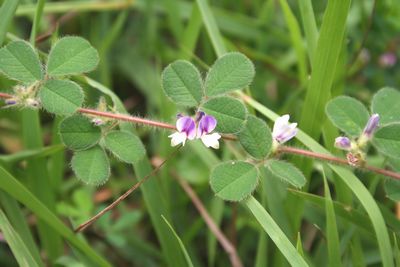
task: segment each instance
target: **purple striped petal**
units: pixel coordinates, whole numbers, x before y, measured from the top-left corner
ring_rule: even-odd
[[[206,134],[210,133],[216,128],[217,122],[217,121],[213,116],[209,115],[204,115],[201,119],[199,123],[198,129],[197,136],[200,137],[204,134]]]
[[[196,134],[196,126],[194,121],[191,117],[187,116],[182,116],[177,120],[176,125],[178,132],[182,132],[186,133],[188,139],[192,140],[195,138]]]
[[[377,128],[378,127],[380,118],[378,114],[373,114],[369,119],[367,123],[367,124],[364,129],[363,134],[370,138],[373,134],[374,132]]]

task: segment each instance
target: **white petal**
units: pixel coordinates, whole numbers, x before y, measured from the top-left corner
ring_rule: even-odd
[[[218,149],[219,147],[219,141],[218,141],[221,137],[222,136],[217,133],[212,133],[214,134],[204,134],[201,138],[201,139],[203,143],[206,147],[211,147],[215,149]]]
[[[282,116],[277,118],[275,121],[273,129],[273,133],[272,133],[275,138],[277,136],[288,126],[290,117],[288,114],[286,114]]]
[[[176,132],[168,136],[169,137],[171,138],[171,146],[176,146],[180,144],[181,142],[184,146],[187,138],[186,133],[182,132]]]

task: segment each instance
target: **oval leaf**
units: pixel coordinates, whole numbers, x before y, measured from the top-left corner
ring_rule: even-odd
[[[327,103],[326,109],[326,113],[329,118],[334,125],[344,132],[350,136],[359,136],[362,132],[369,118],[369,114],[367,110],[363,104],[359,101],[351,97],[345,96],[340,96],[333,99]]]
[[[105,147],[113,153],[116,157],[125,162],[129,163],[133,163],[137,162],[142,159],[145,155],[145,149],[140,139],[135,135],[129,132],[123,131],[112,131],[106,135],[105,140],[104,138],[105,143]]]
[[[211,173],[210,180],[211,187],[215,194],[219,197],[225,200],[232,201],[239,201],[251,195],[258,183],[258,179],[259,173],[257,168],[253,165],[249,163],[241,161],[234,161],[220,164],[213,169]]]
[[[205,85],[206,95],[213,96],[225,93],[231,91],[242,89],[250,85],[255,75],[255,71],[253,63],[244,55],[240,53],[236,52],[231,52],[233,53],[228,53],[216,60],[216,61],[208,73],[206,78]]]
[[[39,96],[42,104],[45,109],[50,112],[59,115],[68,115],[74,113],[82,104],[84,99],[84,95],[82,90],[80,86],[72,81],[66,80],[49,80],[42,86],[39,92]]]
[[[59,130],[61,137],[62,142],[68,147],[73,150],[83,150],[93,146],[97,144],[101,137],[101,132],[100,128],[93,125],[86,117],[79,115],[74,115],[63,120],[60,124]]]
[[[19,81],[27,85],[43,79],[43,73],[40,61],[37,54],[32,46],[28,43],[24,41],[16,41],[10,43],[6,46],[0,49],[0,72],[7,76],[8,78]]]
[[[372,100],[372,112],[380,115],[380,124],[382,125],[394,122],[400,122],[400,92],[395,89],[387,87],[380,90],[375,94]]]
[[[83,38],[79,37],[65,37],[58,40],[51,50],[49,56],[47,67],[47,71],[50,76],[59,76],[72,75],[84,73],[89,72],[93,70],[97,67],[99,60],[99,56],[97,50],[91,46],[89,42]]]
[[[272,137],[270,129],[264,121],[252,115],[248,115],[247,121],[243,130],[239,133],[238,137],[241,144],[246,151],[248,153],[255,158],[260,159],[265,158],[269,153],[271,149],[272,143]]]
[[[71,163],[72,168],[77,177],[81,180],[87,184],[94,185],[102,185],[107,181],[110,174],[110,167],[108,158],[104,150],[100,146],[96,146],[87,150],[75,152],[72,158]]]
[[[247,115],[247,111],[244,105],[239,100],[229,97],[219,97],[208,100],[201,108],[204,112],[215,117],[217,121],[216,131],[222,133],[234,133],[238,132],[243,128]]]
[[[267,169],[271,172],[271,174],[278,178],[294,186],[295,187],[300,188],[305,185],[306,181],[306,179],[301,171],[296,168],[295,166],[290,163],[282,161],[276,160],[269,160],[266,165]]]
[[[373,142],[373,143],[379,151],[385,155],[390,156],[388,157],[400,158],[400,123],[394,123],[385,126],[378,129],[374,135]]]
[[[197,106],[200,102],[203,94],[202,89],[202,80],[199,72],[195,66],[189,62],[184,60],[178,60],[166,67],[163,72],[162,77],[162,82],[163,88],[167,96],[174,102],[178,105],[188,106],[190,107]]]
[[[384,187],[387,197],[392,200],[398,202],[400,201],[400,181],[398,180],[390,179],[386,179],[384,185]]]

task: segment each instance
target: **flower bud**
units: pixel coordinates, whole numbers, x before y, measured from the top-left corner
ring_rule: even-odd
[[[351,143],[350,139],[346,137],[340,136],[335,139],[335,144],[334,142],[335,147],[336,147],[343,150],[350,150],[351,148]]]
[[[369,139],[372,137],[374,132],[377,128],[378,127],[380,118],[378,114],[373,114],[369,119],[366,126],[365,127],[363,131],[363,135],[364,135]]]

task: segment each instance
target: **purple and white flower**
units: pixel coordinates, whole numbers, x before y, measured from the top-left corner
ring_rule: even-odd
[[[335,139],[335,147],[339,148],[340,149],[350,151],[352,146],[351,141],[348,137],[340,136]]]
[[[378,127],[379,126],[379,122],[380,118],[378,114],[373,114],[369,119],[366,126],[365,127],[363,131],[363,135],[370,139],[373,135],[373,134]]]
[[[217,122],[217,121],[213,116],[209,115],[205,115],[204,113],[200,113],[200,119],[197,130],[197,138],[201,139],[203,143],[206,147],[211,147],[215,149],[219,149],[219,140],[221,137],[221,135],[217,133],[210,133],[216,128]]]
[[[179,117],[176,123],[176,127],[178,131],[168,136],[169,137],[171,138],[171,146],[176,146],[180,144],[185,145],[185,143],[187,139],[191,140],[195,139],[196,135],[196,126],[195,122],[191,117],[187,116],[179,116]]]
[[[282,144],[293,138],[297,133],[298,131],[297,127],[297,123],[289,123],[290,116],[287,114],[276,119],[273,129],[272,135],[274,139],[275,140],[280,144]]]

